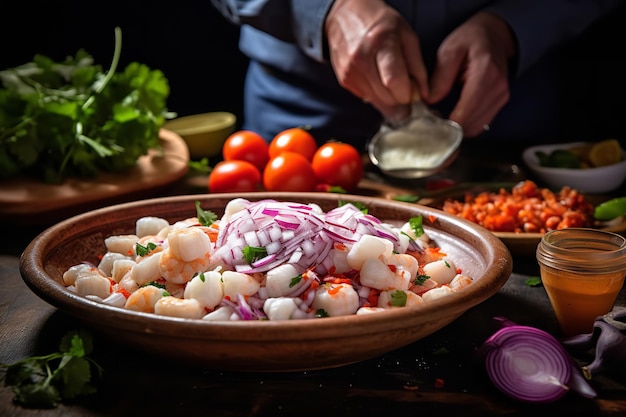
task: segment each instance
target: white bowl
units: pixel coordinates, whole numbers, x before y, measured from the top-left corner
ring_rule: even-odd
[[[623,183],[626,178],[626,151],[622,150],[622,161],[618,163],[602,167],[582,169],[554,168],[541,166],[536,153],[540,151],[548,154],[557,149],[569,149],[573,147],[586,144],[583,142],[575,142],[573,143],[554,144],[533,146],[525,149],[522,156],[525,164],[533,173],[548,185],[557,188],[561,188],[565,186],[569,186],[583,193],[594,193],[598,194],[612,191],[616,189]]]

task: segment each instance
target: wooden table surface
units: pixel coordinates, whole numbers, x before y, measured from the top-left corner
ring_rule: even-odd
[[[289,373],[236,373],[191,367],[124,346],[92,329],[94,348],[92,356],[104,369],[103,380],[98,383],[98,393],[48,410],[24,408],[13,403],[14,392],[8,387],[0,386],[0,417],[19,416],[190,416],[314,416],[331,415],[354,416],[525,416],[533,414],[579,416],[626,416],[626,371],[595,377],[592,384],[599,394],[596,399],[585,399],[571,392],[556,403],[537,405],[517,402],[500,393],[488,379],[474,350],[497,329],[493,316],[504,316],[520,324],[538,327],[558,336],[555,318],[543,288],[526,285],[527,278],[538,276],[538,268],[534,256],[514,254],[513,274],[497,294],[467,312],[445,328],[413,344],[370,360],[334,369]],[[23,249],[46,226],[17,224],[0,218],[4,236],[0,248],[0,363],[11,363],[31,355],[49,353],[56,350],[63,333],[81,327],[80,321],[47,304],[30,291],[19,274],[19,257]],[[592,355],[574,357],[581,363],[590,362]],[[626,291],[622,290],[618,304],[625,305]]]

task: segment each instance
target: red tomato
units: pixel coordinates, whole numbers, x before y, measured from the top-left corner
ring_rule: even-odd
[[[267,165],[263,174],[263,182],[264,186],[267,191],[292,191],[296,192],[313,191],[318,182],[310,162],[303,155],[293,152],[282,152],[281,154],[271,159]]]
[[[298,127],[287,129],[277,134],[270,143],[269,148],[269,155],[270,159],[276,157],[282,152],[286,151],[298,153],[304,156],[307,160],[311,161],[315,152],[317,149],[317,143],[314,137],[306,130],[302,128]]]
[[[237,160],[231,161],[221,161],[216,164],[209,175],[208,182],[208,188],[211,193],[244,192],[259,191],[261,187],[262,179],[260,171],[250,162]]]
[[[227,161],[236,160],[241,160],[249,162],[256,166],[261,173],[269,160],[269,145],[265,139],[257,133],[249,130],[240,130],[230,135],[226,140],[223,146],[222,151],[223,159]]]
[[[321,182],[334,186],[338,186],[347,191],[354,190],[357,186],[363,175],[363,163],[361,155],[357,149],[350,144],[338,142],[329,142],[319,147],[314,156],[312,162],[312,166],[315,173]]]

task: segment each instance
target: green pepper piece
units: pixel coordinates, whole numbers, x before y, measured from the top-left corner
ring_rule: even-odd
[[[594,213],[594,217],[598,220],[604,221],[611,220],[623,215],[626,215],[626,197],[619,197],[607,201],[600,204],[595,207]]]

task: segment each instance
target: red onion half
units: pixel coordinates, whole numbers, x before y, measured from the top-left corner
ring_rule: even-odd
[[[503,327],[496,332],[486,340],[481,348],[481,352],[484,356],[487,373],[493,383],[498,389],[512,398],[522,401],[536,403],[546,403],[556,401],[565,395],[570,389],[590,399],[596,396],[595,391],[581,377],[580,372],[565,349],[556,338],[544,331],[533,327],[517,325],[505,319],[498,318]]]

